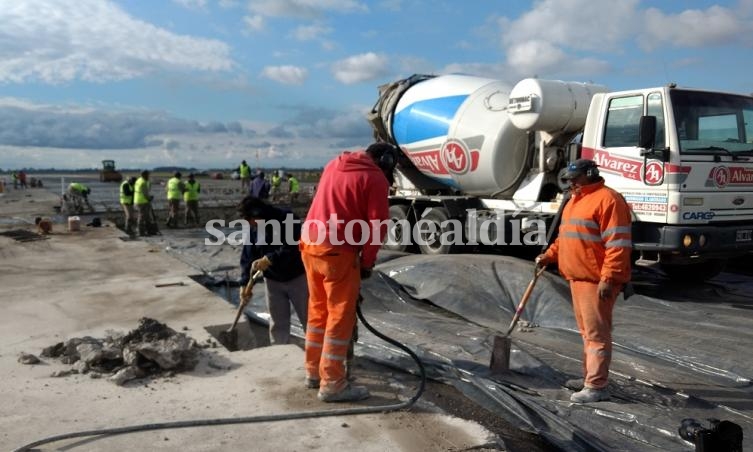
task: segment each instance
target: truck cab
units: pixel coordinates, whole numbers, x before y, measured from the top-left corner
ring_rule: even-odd
[[[670,85],[657,88],[594,94],[584,128],[580,157],[595,160],[607,185],[622,193],[634,212],[633,247],[639,255],[638,264],[649,265],[660,264],[667,273],[705,279],[721,271],[726,259],[753,251],[753,97],[733,94],[680,88]]]

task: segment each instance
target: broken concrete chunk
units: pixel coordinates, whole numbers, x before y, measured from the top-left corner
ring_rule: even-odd
[[[24,364],[30,365],[37,364],[41,363],[41,360],[39,358],[32,354],[25,353],[21,353],[18,358],[18,362]]]
[[[133,366],[129,366],[124,368],[119,371],[114,375],[109,378],[109,382],[110,381],[120,386],[124,385],[127,382],[136,379],[142,378],[146,375],[140,368]]]
[[[195,341],[181,333],[179,333],[167,338],[152,342],[137,344],[138,353],[148,359],[158,364],[161,369],[166,370],[178,368],[193,368],[199,360],[195,348]]]
[[[69,369],[67,370],[63,370],[52,372],[49,376],[53,378],[65,377],[73,374],[77,374],[78,372],[77,370],[73,369]]]

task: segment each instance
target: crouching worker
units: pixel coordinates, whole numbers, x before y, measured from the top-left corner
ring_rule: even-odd
[[[318,400],[325,402],[357,401],[370,397],[367,388],[349,384],[345,366],[355,324],[361,279],[370,276],[379,249],[386,233],[386,221],[388,217],[388,191],[397,156],[394,146],[383,143],[370,145],[366,152],[344,153],[326,165],[308,214],[300,244],[309,285],[309,311],[305,350],[306,385],[313,388],[319,386]],[[373,227],[375,222],[379,224],[378,230]]]
[[[244,244],[240,261],[241,269],[241,298],[251,296],[243,291],[252,274],[259,270],[263,273],[266,287],[266,302],[270,316],[269,327],[270,341],[272,345],[289,343],[290,331],[291,304],[305,330],[307,323],[308,288],[305,271],[298,246],[301,232],[300,220],[292,224],[292,236],[286,232],[286,226],[283,222],[290,214],[290,220],[294,219],[292,213],[272,206],[259,199],[249,195],[242,200],[238,208],[240,215],[251,224],[251,234],[248,242]]]
[[[95,211],[88,200],[88,196],[91,192],[91,189],[81,183],[74,182],[69,185],[67,192],[75,213],[82,213],[85,204],[91,212]]]

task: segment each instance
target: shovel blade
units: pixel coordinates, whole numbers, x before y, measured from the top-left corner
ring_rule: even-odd
[[[501,374],[509,371],[509,365],[511,345],[511,339],[507,336],[494,336],[490,365],[491,374]]]

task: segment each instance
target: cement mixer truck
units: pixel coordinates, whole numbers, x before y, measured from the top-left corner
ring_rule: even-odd
[[[395,250],[417,249],[426,254],[472,252],[479,245],[542,245],[541,226],[549,229],[561,203],[564,188],[559,176],[566,164],[580,157],[595,160],[607,185],[620,192],[632,208],[635,264],[660,267],[671,279],[704,280],[719,274],[728,259],[753,251],[753,96],[682,88],[674,85],[614,92],[595,84],[525,78],[511,88],[502,81],[466,75],[416,75],[380,87],[380,96],[369,116],[376,139],[393,143],[402,151],[395,174],[396,180],[390,200],[390,214],[395,224],[386,247]],[[533,232],[539,227],[535,240],[520,241],[519,236]],[[462,224],[462,240],[457,240],[458,231],[449,231],[452,225]]]

